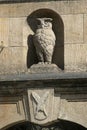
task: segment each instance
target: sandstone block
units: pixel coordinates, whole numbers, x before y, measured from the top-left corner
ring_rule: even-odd
[[[84,43],[86,43],[87,45],[87,14],[84,14]]]
[[[43,92],[42,89],[30,89],[32,90],[28,90],[29,105],[30,111],[30,121],[36,123],[41,124],[49,122],[54,118],[52,118],[53,114],[53,108],[54,104],[53,106],[54,96],[53,98],[54,94],[54,90],[52,89],[43,89]]]
[[[0,5],[0,16],[3,17],[3,16],[10,17],[17,17],[21,16],[22,17],[27,16],[32,12],[38,9],[45,8],[51,9],[55,11],[60,14],[78,14],[76,13],[80,14],[87,13],[87,9],[86,8],[87,2],[86,0],[82,0],[76,1],[72,0],[74,1],[53,1],[49,2],[51,1],[47,2],[48,1],[44,2],[36,2],[22,3],[8,4]],[[2,11],[3,10],[5,11]]]
[[[26,63],[27,55],[27,48],[19,47],[8,47],[10,48],[5,48],[1,51],[0,56],[0,74],[4,73],[2,74],[9,73],[17,73],[24,72],[26,67],[27,67]]]
[[[9,42],[9,18],[0,18],[0,46],[8,46]]]
[[[2,4],[4,5],[0,4],[0,17],[3,17],[1,18],[5,17],[9,17],[9,8],[10,6],[6,4]]]
[[[20,46],[29,46],[27,45],[28,39],[28,35],[33,33],[31,31],[30,29],[27,22],[27,17],[22,17],[24,18],[19,17],[21,18],[0,18],[0,46],[6,47],[11,46],[15,46],[13,47]]]
[[[64,24],[64,32],[65,40],[64,38],[65,42],[66,43],[77,43],[75,42],[79,43],[83,42],[83,15],[82,14],[78,14],[76,15],[62,15],[62,17]]]
[[[72,71],[70,70],[75,71],[86,71],[87,69],[87,44],[68,44],[66,45],[65,46],[65,70]]]
[[[78,123],[79,124],[83,124],[83,126],[87,127],[87,115],[86,117],[87,109],[87,102],[83,101],[82,99],[82,102],[80,98],[84,95],[79,94],[78,95],[70,95],[65,96],[63,94],[63,98],[61,100],[61,104],[59,118],[67,120],[68,118],[69,121],[73,121]],[[72,96],[73,97],[73,101],[72,99],[70,100],[71,99],[68,100],[68,97],[70,96],[71,97]],[[64,97],[67,98],[67,99],[63,99]],[[84,97],[86,97],[87,98],[85,94]],[[75,100],[76,97],[76,102]]]
[[[21,100],[17,102],[16,103],[17,98],[15,97],[16,98],[12,97],[10,98],[8,97],[4,97],[2,98],[1,97],[0,102],[1,100],[2,99],[3,102],[5,99],[5,103],[1,104],[0,105],[0,128],[2,128],[10,124],[11,123],[13,123],[19,121],[26,119],[25,118],[23,107],[22,101]],[[13,100],[13,104],[12,102]]]
[[[9,46],[23,46],[23,18],[10,18],[9,21]]]
[[[51,9],[55,11],[59,14],[80,14],[87,13],[86,4],[87,6],[87,2],[86,0],[82,0],[76,1],[77,0],[73,1],[75,0],[71,1],[53,1],[49,2],[51,1],[47,2],[48,1],[41,3],[43,2],[37,2],[33,3],[35,2],[23,3],[7,4],[0,5],[0,17],[23,17],[27,16],[34,11],[38,9],[45,8]]]
[[[30,67],[30,73],[60,73],[61,71],[61,69],[57,67],[58,66],[54,64],[50,64],[46,63],[48,64],[44,63],[37,63],[39,64],[35,64]]]

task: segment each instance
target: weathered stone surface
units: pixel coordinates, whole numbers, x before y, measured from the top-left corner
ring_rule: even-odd
[[[18,100],[13,98],[15,97],[8,98],[10,97],[2,97],[0,100],[1,101],[0,104],[0,129],[8,125],[8,124],[23,120],[25,120],[24,109],[23,110],[23,105],[21,99],[18,103],[14,100]],[[1,104],[2,101],[6,103]],[[13,100],[13,104],[12,102]]]
[[[9,5],[1,5],[0,3],[0,17],[3,17],[1,18],[5,17],[9,17]]]
[[[9,45],[9,18],[0,18],[0,47],[5,47]]]
[[[68,44],[66,45],[65,46],[65,70],[70,71],[77,71],[75,72],[80,71],[87,71],[87,44]]]
[[[12,17],[14,18],[9,18],[9,46],[16,46],[14,47],[19,46],[29,47],[28,46],[28,38],[30,34],[34,34],[33,33],[29,26],[27,21],[27,17],[22,17],[16,18]]]
[[[27,54],[27,48],[25,47],[26,48],[22,47],[10,47],[8,48],[4,48],[0,54],[0,74],[4,73],[2,74],[9,73],[17,73],[24,72],[26,69],[27,64],[26,66],[27,63],[26,62]]]
[[[86,0],[82,0],[76,1],[72,0],[74,1],[55,1],[43,2],[43,5],[42,2],[37,2],[33,3],[35,2],[23,3],[18,3],[6,5],[7,4],[0,5],[0,15],[1,17],[5,16],[10,17],[8,16],[12,17],[15,16],[13,17],[17,16],[15,17],[23,16],[21,17],[28,16],[32,11],[42,8],[46,8],[54,10],[58,13],[61,14],[78,14],[76,13],[80,14],[87,13],[87,11],[86,6],[87,2]],[[2,11],[3,10],[5,11]]]
[[[45,122],[50,122],[53,118],[53,108],[54,104],[53,106],[54,98],[54,89],[43,89],[43,92],[42,89],[36,89],[32,90],[32,89],[28,91],[29,104],[30,112],[30,121],[33,122],[40,124],[47,123]]]
[[[44,6],[48,5],[49,9],[51,9],[51,2],[43,2],[43,4],[42,5],[40,1],[40,3],[35,3],[31,2],[29,3],[25,3],[19,4],[21,3],[2,5],[2,6],[0,5],[1,10],[3,10],[3,8],[7,9],[7,7],[9,7],[9,11],[7,10],[9,13],[10,14],[6,16],[11,18],[1,18],[1,27],[0,25],[1,30],[5,30],[4,31],[5,32],[1,31],[1,44],[3,44],[5,46],[27,46],[29,41],[28,40],[28,36],[32,34],[34,34],[33,33],[29,26],[27,22],[27,17],[24,16],[29,16],[32,12],[33,11],[40,7],[40,5],[44,7]],[[71,44],[78,43],[83,43],[83,39],[85,39],[84,41],[86,42],[86,32],[85,34],[86,27],[85,27],[86,25],[86,15],[84,16],[85,20],[84,20],[84,24],[83,24],[83,14],[74,14],[74,11],[73,14],[69,14],[70,12],[67,14],[69,15],[61,15],[62,19],[63,19],[64,27],[64,34],[65,36],[64,43],[73,43]],[[74,4],[76,6],[82,3],[80,1],[76,3],[74,0],[74,2],[70,1],[68,2],[60,1],[62,2],[58,2],[57,6],[61,5],[62,7],[62,4],[65,8],[66,6],[66,10],[72,5],[71,9],[74,8]],[[60,58],[58,57],[57,59],[57,53],[54,60],[56,64],[60,66],[60,67],[65,65],[61,65],[59,64],[64,64],[63,61],[63,53],[62,51],[65,49],[62,49],[61,54],[62,57],[62,62],[60,62],[61,60],[57,61]],[[52,9],[53,9],[55,5],[56,7],[56,3],[58,1],[52,2]],[[83,1],[82,4],[83,9],[85,5]],[[85,33],[83,37],[83,32]],[[60,51],[60,47],[59,49],[58,53]],[[3,17],[7,17],[5,16],[3,15]],[[6,22],[2,22],[2,20],[4,21]],[[83,25],[84,27],[84,31],[83,29]],[[71,10],[67,10],[69,11],[71,11]],[[83,61],[82,59],[81,63]],[[86,62],[82,63],[85,64],[85,63]],[[60,8],[55,8],[58,9]],[[64,7],[63,10],[65,9]],[[16,11],[19,10],[18,12]],[[67,12],[62,12],[65,13]],[[36,5],[38,4],[38,6]],[[5,29],[3,28],[5,27]],[[57,13],[57,10],[56,11]],[[6,25],[6,28],[5,26]],[[66,49],[65,50],[66,52]],[[67,67],[68,69],[68,66]]]
[[[10,18],[9,21],[9,46],[23,46],[23,18]],[[26,44],[27,46],[27,43]]]
[[[0,46],[6,47],[11,46],[11,47],[15,46],[13,47],[20,46],[28,46],[27,43],[28,39],[28,35],[32,32],[29,31],[29,27],[27,22],[27,18],[25,17],[21,18],[22,17],[18,18],[0,18]]]
[[[87,14],[84,14],[84,33],[83,31],[84,39],[84,43],[86,43],[87,45]]]
[[[75,42],[79,43],[83,42],[83,15],[82,14],[78,14],[74,15],[72,14],[70,15],[61,15],[64,23],[64,35],[65,37],[64,42],[67,43],[77,43]]]
[[[40,64],[41,63],[32,65],[28,71],[31,73],[49,73],[47,72],[51,73],[55,72],[53,73],[57,72],[56,73],[62,72],[60,68],[56,67],[58,66],[54,64],[50,64],[42,63]]]
[[[87,72],[86,74],[87,68],[87,44],[83,44],[87,42],[87,12],[87,0],[67,1],[64,0],[60,1],[56,1],[32,2],[23,3],[5,4],[0,4],[0,69],[0,74],[4,74],[4,76],[0,77],[1,83],[4,86],[0,86],[0,129],[6,126],[16,122],[28,120],[36,123],[41,124],[49,122],[59,118],[72,121],[78,123],[87,127],[87,115],[86,117],[87,109],[87,96],[85,96],[87,92],[86,84]],[[58,19],[52,24],[57,24],[58,21],[58,26],[52,26],[57,29],[55,29],[55,34],[60,33],[59,38],[57,45],[55,48],[56,52],[53,57],[53,61],[62,68],[64,67],[66,71],[73,71],[73,73],[63,73],[59,73],[60,69],[55,66],[51,66],[47,64],[43,66],[44,65],[35,65],[31,66],[31,67],[27,73],[27,76],[18,73],[23,73],[27,71],[27,66],[29,69],[28,63],[28,59],[30,63],[30,59],[31,49],[34,56],[33,47],[30,47],[30,43],[32,46],[32,39],[28,39],[30,35],[34,33],[32,28],[28,22],[29,19],[34,19],[35,15],[29,15],[39,9],[44,9],[43,14],[44,15],[45,8],[48,16],[57,16],[53,20]],[[19,91],[21,96],[18,95],[20,102],[13,102],[13,98],[15,94],[19,94]],[[26,93],[25,97],[24,102],[20,100],[20,97],[24,96],[22,92]],[[77,71],[81,71],[79,74],[73,74]],[[16,73],[15,75],[7,76],[12,73]],[[45,95],[47,97],[45,102],[41,99],[45,99]],[[13,96],[14,89],[12,88],[16,89],[17,93],[15,92]],[[43,111],[41,112],[38,117],[38,111]],[[9,97],[9,101],[7,96],[5,99],[6,93]],[[44,105],[46,110],[42,110]],[[8,90],[9,86],[11,89],[10,91]],[[83,70],[86,73],[81,73]],[[38,11],[39,15],[41,10]],[[57,14],[53,13],[54,10]],[[5,46],[3,49],[1,46]],[[57,74],[57,68],[59,71]],[[17,77],[16,74],[20,74]],[[8,80],[10,82],[4,82]],[[39,99],[39,102],[35,101]],[[58,31],[56,30],[60,27]],[[83,79],[80,81],[81,77]],[[50,74],[47,72],[51,72]],[[19,86],[15,85],[19,84]],[[17,89],[20,88],[20,90]],[[45,89],[48,88],[50,89]]]
[[[87,115],[84,113],[87,113],[87,100],[85,101],[84,99],[80,99],[80,100],[77,98],[81,98],[82,95],[80,94],[81,95],[77,94],[79,95],[68,95],[64,96],[65,95],[61,96],[61,105],[60,109],[59,118],[71,121],[77,122],[79,124],[83,124],[83,126],[87,127]],[[71,97],[69,96],[71,96],[75,99],[73,100],[70,100],[69,98]],[[68,98],[69,100],[66,100],[66,98]],[[85,94],[84,97],[86,96]],[[76,102],[75,100],[76,99]]]

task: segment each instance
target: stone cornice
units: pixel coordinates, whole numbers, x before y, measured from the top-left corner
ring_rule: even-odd
[[[59,73],[47,73],[39,74],[41,73],[34,74],[26,73],[14,74],[0,75],[0,82],[10,81],[8,82],[13,81],[17,81],[15,82],[20,81],[33,81],[40,80],[38,81],[43,80],[43,81],[46,80],[77,80],[81,79],[82,80],[87,79],[87,72],[61,72]]]
[[[22,74],[16,75],[18,74],[6,75],[0,75],[0,94],[9,94],[9,91],[13,89],[14,93],[18,94],[19,92],[21,95],[22,90],[23,92],[27,90],[27,89],[36,88],[53,88],[55,89],[55,93],[61,93],[65,94],[63,93],[74,94],[87,94],[87,73],[46,73],[42,74]]]

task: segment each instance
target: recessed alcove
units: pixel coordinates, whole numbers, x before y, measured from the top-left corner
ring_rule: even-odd
[[[30,27],[33,32],[34,33],[35,33],[37,26],[37,22],[36,18],[41,18],[45,17],[54,19],[53,20],[52,22],[53,28],[53,30],[55,34],[56,38],[56,44],[54,50],[53,56],[52,59],[52,63],[54,63],[63,70],[64,68],[64,25],[62,19],[60,15],[54,11],[46,8],[47,9],[40,9],[33,12],[28,16],[27,21]],[[28,41],[28,48],[29,46],[27,57],[27,65],[28,69],[32,64],[34,64],[38,62],[35,50],[33,43],[33,39],[32,36],[34,35],[29,34]]]

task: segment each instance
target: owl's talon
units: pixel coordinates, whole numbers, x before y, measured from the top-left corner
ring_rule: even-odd
[[[45,62],[45,64],[51,64],[51,62]]]
[[[44,64],[44,62],[40,62],[37,64]]]

